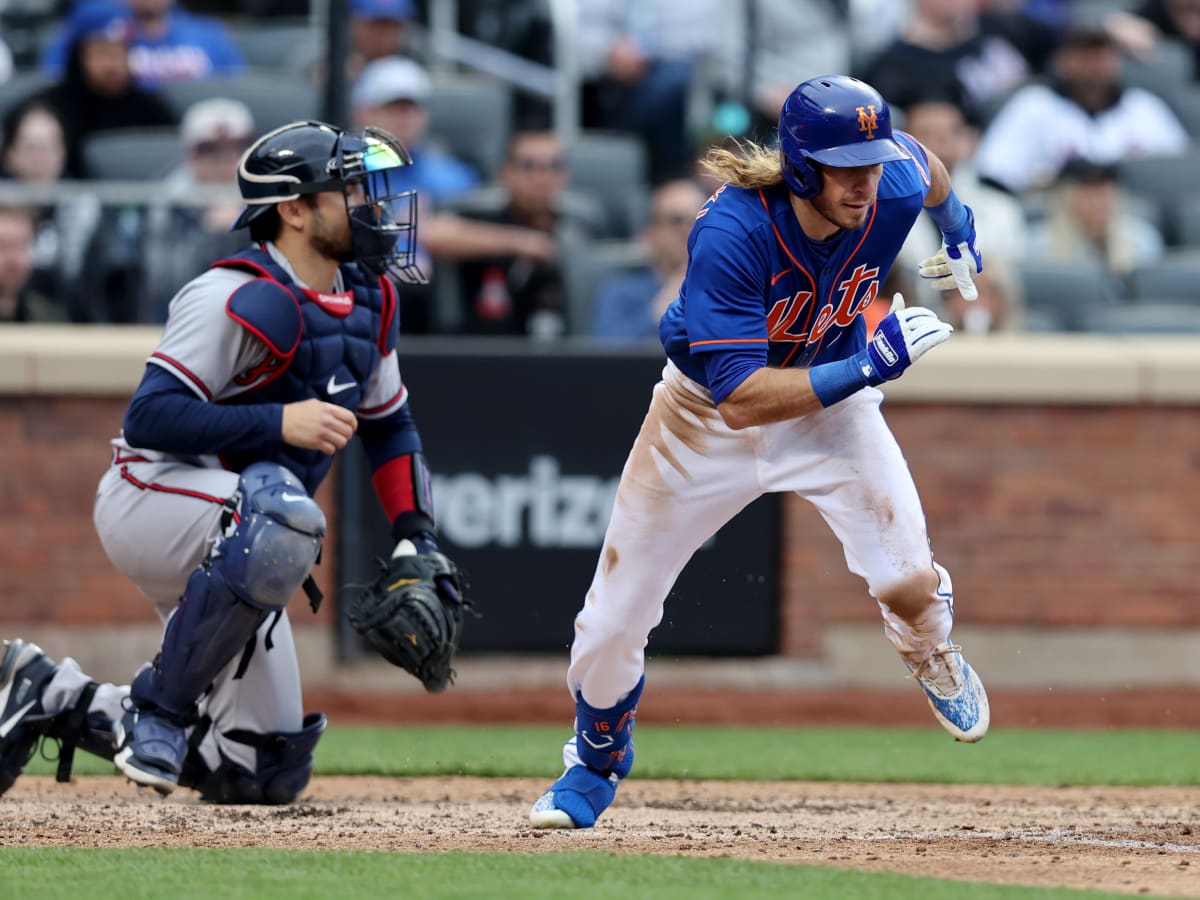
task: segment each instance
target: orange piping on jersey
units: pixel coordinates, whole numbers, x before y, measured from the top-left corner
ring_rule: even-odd
[[[878,199],[872,206],[869,220],[862,236],[852,252],[848,256],[831,283],[828,301],[832,307],[833,293],[846,267],[861,248],[872,228],[878,207]],[[817,355],[829,330],[827,330],[818,341],[813,353],[813,359]],[[800,345],[796,347],[780,367],[786,368],[794,357]]]
[[[905,149],[909,151],[911,159],[916,166],[924,182],[927,187],[931,185],[931,176],[927,167],[921,163],[920,157],[915,146],[916,140],[909,135],[897,133],[892,136],[903,145]]]
[[[802,272],[809,278],[813,300],[818,299],[817,287],[814,276],[799,261],[787,246],[779,230],[770,214],[770,209],[763,190],[760,188],[758,192],[762,204],[766,212],[776,239],[780,246],[796,268]],[[811,325],[813,316],[817,305],[810,299],[808,317],[803,329],[807,333]],[[789,358],[790,359],[801,345],[797,343]],[[772,280],[772,286],[776,282]]]
[[[712,339],[710,340],[699,341],[689,343],[689,348],[699,347],[705,345],[735,343],[768,343],[768,339]]]

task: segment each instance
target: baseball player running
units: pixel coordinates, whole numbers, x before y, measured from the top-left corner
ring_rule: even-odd
[[[924,207],[945,236],[942,251],[922,264],[921,274],[974,300],[973,274],[982,271],[972,214],[954,195],[945,166],[909,135],[892,131],[888,106],[872,87],[851,77],[827,76],[800,83],[781,108],[778,149],[748,144],[742,156],[714,149],[706,164],[727,182],[701,207],[689,237],[689,264],[679,295],[661,320],[660,335],[669,358],[621,477],[597,569],[576,622],[567,680],[575,706],[575,734],[564,746],[565,771],[530,811],[534,827],[589,828],[612,802],[619,782],[632,770],[636,710],[644,685],[644,648],[676,576],[699,546],[746,505],[764,492],[791,491],[813,503],[841,541],[849,569],[864,578],[883,615],[885,633],[924,691],[938,721],[959,741],[979,741],[989,728],[989,709],[983,685],[950,639],[953,597],[949,575],[932,556],[922,508],[906,462],[880,412],[880,383],[897,377],[953,331],[926,308],[907,308],[899,294],[869,343],[860,313],[872,302],[911,226]]]
[[[373,467],[373,483],[398,543],[387,587],[357,598],[355,625],[385,656],[417,673],[430,691],[443,689],[464,602],[456,569],[437,549],[426,464],[397,361],[398,301],[392,280],[422,281],[415,263],[415,196],[395,189],[396,174],[412,161],[394,137],[375,129],[353,134],[318,122],[297,122],[272,131],[256,141],[239,162],[238,183],[247,205],[233,228],[248,227],[253,245],[189,282],[172,300],[165,330],[130,404],[96,497],[93,518],[108,556],[155,605],[166,625],[160,651],[127,685],[96,684],[69,658],[56,665],[36,646],[17,639],[0,645],[0,793],[10,787],[44,735],[64,744],[60,778],[66,779],[75,745],[110,759],[134,782],[168,793],[181,783],[218,802],[287,803],[299,796],[310,779],[313,750],[325,726],[323,714],[303,712],[297,661],[286,605],[303,585],[315,610],[321,596],[309,577],[325,537],[325,516],[312,498],[337,453],[358,433]]]

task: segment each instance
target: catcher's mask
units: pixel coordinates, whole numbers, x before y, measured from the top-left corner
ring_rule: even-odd
[[[798,85],[786,99],[780,114],[779,130],[782,176],[789,189],[799,197],[809,199],[821,191],[820,165],[841,168],[864,166],[906,158],[909,154],[893,140],[889,107],[877,90],[862,81],[848,76],[838,75],[813,78]]]
[[[417,199],[415,190],[401,188],[401,171],[413,163],[408,151],[389,133],[371,126],[360,132],[346,132],[324,123],[308,121],[288,124],[263,136],[248,149],[238,164],[238,185],[247,206],[232,227],[236,231],[278,203],[321,192],[340,192],[345,200],[356,261],[378,275],[389,273],[404,283],[421,284],[427,281],[416,262]]]

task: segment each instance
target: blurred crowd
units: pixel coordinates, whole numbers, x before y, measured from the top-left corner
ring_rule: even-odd
[[[851,72],[876,86],[892,105],[894,121],[944,160],[964,201],[974,209],[985,263],[978,304],[929,292],[914,275],[940,243],[933,222],[918,221],[881,296],[900,290],[969,331],[1200,331],[1200,0],[577,0],[566,28],[548,0],[458,0],[455,27],[466,48],[491,48],[502,63],[474,69],[463,54],[449,59],[431,29],[432,0],[350,0],[347,125],[384,127],[408,146],[415,162],[406,175],[420,197],[420,255],[429,285],[401,288],[402,328],[408,333],[525,335],[537,339],[581,334],[618,342],[651,341],[687,266],[686,239],[696,211],[714,188],[695,164],[712,145],[736,149],[740,139],[770,140],[779,106],[797,82],[819,74]],[[234,174],[239,156],[256,136],[291,119],[319,117],[326,74],[323,28],[307,0],[10,0],[0,8],[0,322],[160,323],[174,291],[244,239],[228,230],[239,208]],[[560,128],[550,96],[530,87],[525,71],[574,73],[580,128]]]

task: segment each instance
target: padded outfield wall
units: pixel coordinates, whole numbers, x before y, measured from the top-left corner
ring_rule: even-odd
[[[937,557],[953,574],[958,604],[956,635],[993,690],[1200,688],[1200,596],[1200,341],[1157,338],[1034,337],[955,337],[888,388],[885,410],[922,492]],[[455,690],[560,687],[571,620],[591,573],[609,492],[647,401],[661,358],[653,349],[603,353],[583,344],[535,350],[522,343],[406,339],[407,377],[434,470],[452,544],[492,601],[492,623],[478,622]],[[0,440],[8,457],[0,481],[0,633],[36,639],[55,655],[70,652],[101,678],[126,679],[130,661],[152,654],[159,630],[148,605],[109,564],[92,530],[91,500],[127,399],[156,340],[157,329],[9,327],[0,331]],[[883,639],[877,610],[858,580],[847,574],[839,547],[814,511],[790,497],[752,510],[717,539],[668,605],[667,623],[651,642],[656,683],[761,688],[896,688],[898,664]],[[331,600],[315,617],[299,602],[293,615],[308,689],[413,690],[388,666],[355,656],[352,642],[338,641],[335,571],[351,577],[374,548],[370,497],[361,495],[361,460],[337,468],[318,496],[331,518],[332,536],[317,578]],[[521,591],[529,571],[552,571],[555,580]],[[473,443],[463,425],[473,418],[492,417]],[[510,628],[519,615],[535,616],[537,626]]]

